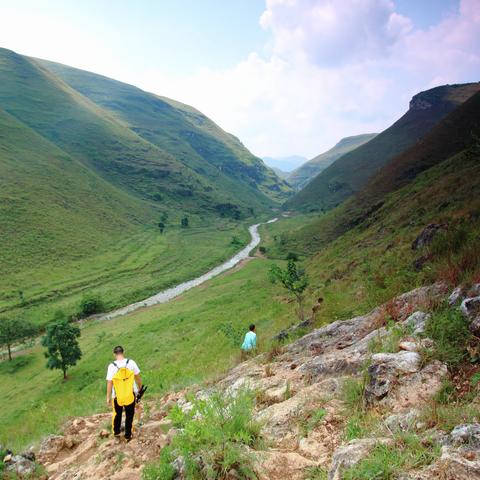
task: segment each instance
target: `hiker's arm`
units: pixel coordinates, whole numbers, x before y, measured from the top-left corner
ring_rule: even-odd
[[[107,395],[106,400],[108,405],[110,406],[111,405],[111,401],[112,387],[113,383],[110,379],[108,382],[107,380]]]
[[[135,374],[135,381],[138,388],[139,389],[143,388],[142,387],[142,381],[140,375],[141,374],[137,374],[136,376]]]

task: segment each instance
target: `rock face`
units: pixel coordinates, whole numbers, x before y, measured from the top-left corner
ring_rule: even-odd
[[[429,314],[423,312],[433,299],[446,298],[447,288],[442,284],[422,287],[402,295],[364,315],[343,321],[338,321],[315,330],[287,346],[273,358],[264,354],[237,365],[213,386],[196,386],[188,390],[189,394],[205,400],[217,388],[231,395],[245,387],[258,393],[253,419],[261,421],[261,435],[265,443],[261,450],[251,450],[256,475],[261,480],[300,480],[308,478],[309,469],[320,468],[328,472],[328,478],[338,480],[346,469],[360,461],[379,443],[389,443],[389,438],[365,438],[344,444],[345,424],[343,386],[346,379],[353,376],[359,378],[369,362],[369,377],[364,393],[366,403],[385,413],[385,435],[408,429],[417,422],[416,409],[429,399],[440,387],[447,370],[440,362],[423,363],[418,351],[426,340],[420,337]],[[164,416],[174,404],[187,411],[193,407],[186,390],[165,396],[150,405],[149,413],[136,428],[136,435],[130,443],[116,443],[105,428],[111,418],[109,412],[72,420],[65,426],[63,435],[47,437],[41,445],[38,456],[51,480],[141,479],[143,466],[147,463],[158,460],[161,451],[178,432]],[[381,341],[390,334],[385,325],[386,319],[391,317],[407,326],[413,335],[402,339],[400,352],[371,354],[371,343]],[[463,430],[459,429],[446,446],[451,457],[460,448],[454,443]],[[185,463],[180,456],[174,462],[178,480],[182,478]],[[229,479],[238,478],[238,472],[234,469],[227,473]]]
[[[415,250],[420,249],[426,246],[431,243],[434,237],[439,231],[445,231],[449,228],[447,224],[437,224],[433,223],[426,226],[413,242],[412,245],[412,249]]]

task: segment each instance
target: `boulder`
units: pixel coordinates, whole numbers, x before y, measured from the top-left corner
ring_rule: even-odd
[[[472,321],[470,324],[469,328],[472,334],[476,336],[476,337],[480,337],[480,315],[477,315]]]
[[[255,460],[254,469],[259,480],[304,480],[305,476],[305,472],[307,468],[313,467],[317,464],[295,452],[285,452],[273,450],[263,451],[255,452]]]
[[[406,326],[412,330],[414,335],[418,335],[424,332],[426,323],[431,316],[430,314],[425,313],[421,311],[417,311],[412,314],[402,323]]]
[[[474,318],[480,314],[480,295],[475,297],[470,297],[463,300],[460,306],[462,313],[466,316],[470,318]]]
[[[21,455],[13,455],[10,459],[6,464],[6,470],[9,472],[15,473],[18,477],[22,478],[31,476],[35,472],[36,466],[35,462]]]
[[[399,346],[400,350],[408,351],[413,352],[418,352],[420,348],[420,345],[415,342],[409,341],[401,341],[400,343],[399,341]]]
[[[407,374],[416,372],[420,369],[421,361],[420,355],[415,352],[401,351],[397,353],[381,353],[372,355],[372,363],[368,369],[369,377],[369,381],[366,386],[364,394],[366,403],[370,405],[382,400],[389,392],[399,376],[403,374]]]
[[[400,432],[404,432],[410,430],[415,427],[420,415],[418,410],[413,409],[405,413],[394,414],[387,417],[384,422],[385,426],[393,433]]]
[[[426,226],[422,231],[415,239],[412,243],[412,250],[416,250],[424,247],[431,243],[436,234],[441,231],[445,231],[449,228],[447,224],[437,224],[433,223]]]
[[[474,423],[472,424],[461,424],[456,426],[452,431],[449,436],[450,444],[456,446],[461,446],[461,445],[470,447],[480,449],[480,423]]]
[[[58,435],[50,435],[42,442],[40,447],[39,454],[39,458],[42,463],[48,462],[52,462],[56,458],[60,451],[64,448],[65,444],[65,437]]]
[[[461,286],[457,286],[452,292],[449,296],[447,300],[448,304],[452,306],[456,305],[459,301],[463,300],[463,296],[464,294],[463,289]]]

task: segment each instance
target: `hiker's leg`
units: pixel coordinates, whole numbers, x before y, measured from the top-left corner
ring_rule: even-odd
[[[130,404],[131,405],[127,405],[123,408],[125,408],[125,413],[126,417],[125,424],[125,437],[126,439],[130,439],[132,435],[132,430],[133,420],[135,412],[135,401]]]
[[[114,399],[112,403],[113,403],[113,410],[112,425],[112,429],[115,436],[116,436],[120,435],[121,421],[123,407],[118,405],[118,404],[116,399]]]

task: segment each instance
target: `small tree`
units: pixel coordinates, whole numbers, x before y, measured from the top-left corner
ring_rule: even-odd
[[[189,225],[189,220],[187,216],[184,216],[181,220],[181,227],[183,228],[187,228]]]
[[[163,233],[165,228],[165,224],[164,222],[160,222],[158,223],[158,227],[160,231],[160,233],[164,234]]]
[[[166,223],[168,219],[168,213],[166,212],[162,212],[161,217],[160,215],[160,220],[162,223]]]
[[[67,379],[67,371],[70,366],[76,365],[77,361],[81,358],[82,354],[77,340],[81,333],[78,327],[69,323],[65,318],[55,322],[47,327],[45,336],[42,339],[42,345],[47,348],[45,355],[47,359],[47,368],[52,369],[62,369],[64,381]]]
[[[271,267],[270,272],[270,279],[273,283],[280,282],[289,293],[296,299],[298,306],[298,316],[302,322],[304,319],[304,293],[308,285],[308,278],[303,268],[298,267],[294,260],[289,260],[286,269],[282,269],[276,264]]]
[[[10,361],[12,360],[11,347],[16,343],[22,343],[36,334],[38,330],[36,326],[26,320],[14,318],[5,318],[0,320],[0,346],[6,346],[8,351],[8,357]]]

